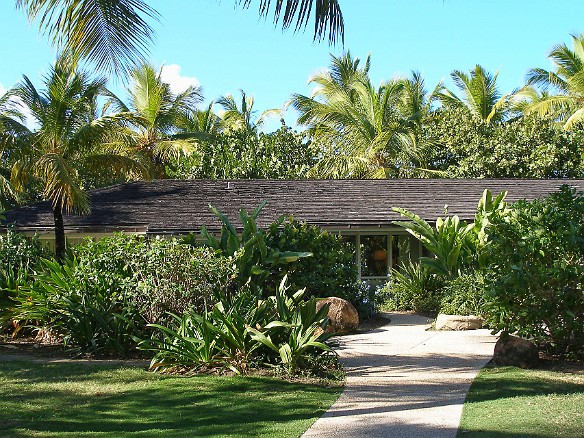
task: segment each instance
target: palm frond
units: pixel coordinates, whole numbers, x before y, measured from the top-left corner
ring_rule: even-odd
[[[272,14],[274,18],[274,24],[277,24],[282,16],[282,29],[290,28],[295,22],[294,30],[297,31],[304,28],[308,25],[311,15],[314,9],[314,40],[322,40],[328,37],[329,43],[334,44],[339,38],[344,42],[344,22],[341,10],[337,0],[286,0],[285,6],[283,12],[284,0],[275,0],[275,6],[273,12],[271,10],[272,0],[260,0],[259,5],[260,16],[267,16]],[[239,4],[246,8],[250,6],[252,0],[236,0],[236,4]]]
[[[16,5],[27,13],[30,21],[38,19],[40,29],[51,36],[52,42],[60,51],[72,53],[76,59],[87,59],[99,68],[114,73],[127,73],[132,65],[146,58],[147,48],[153,36],[153,31],[146,19],[158,19],[158,13],[141,0],[16,0]]]
[[[67,213],[74,212],[80,214],[87,213],[90,209],[90,204],[88,195],[81,187],[77,171],[59,154],[51,153],[43,155],[36,161],[34,171],[35,176],[44,182],[44,187],[43,196],[52,202],[54,208],[60,207]]]

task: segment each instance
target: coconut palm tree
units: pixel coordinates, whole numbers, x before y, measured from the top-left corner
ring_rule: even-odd
[[[10,201],[15,200],[17,196],[10,182],[10,169],[13,162],[17,159],[17,155],[23,150],[20,146],[18,139],[22,136],[20,127],[23,121],[14,122],[13,117],[17,118],[20,116],[11,109],[9,94],[5,94],[0,97],[0,208],[5,210],[9,205]]]
[[[131,85],[126,91],[128,96],[128,104],[112,93],[108,92],[109,100],[107,106],[117,113],[118,117],[125,119],[128,127],[127,136],[127,144],[133,147],[144,159],[144,165],[149,164],[152,177],[164,177],[164,165],[170,158],[191,153],[194,148],[193,140],[201,138],[200,132],[180,132],[179,126],[189,114],[196,110],[196,105],[202,101],[201,88],[191,86],[181,93],[176,94],[171,91],[170,85],[161,80],[161,70],[157,72],[152,65],[145,63],[131,70]]]
[[[49,35],[53,44],[61,51],[70,53],[77,59],[86,59],[96,64],[98,68],[117,73],[128,72],[131,67],[145,60],[148,45],[153,38],[153,30],[147,22],[148,19],[158,19],[158,13],[143,0],[15,0],[17,7],[25,11],[31,22],[38,18],[40,30]],[[334,43],[339,36],[343,40],[344,24],[338,0],[286,0],[285,8],[282,0],[276,0],[273,12],[271,0],[259,0],[259,16],[273,15],[275,24],[281,19],[283,30],[295,24],[295,31],[306,27],[311,16],[314,15],[314,40],[322,40],[328,35],[329,43]],[[252,0],[235,0],[236,4],[248,8]]]
[[[281,116],[282,111],[278,109],[270,109],[263,112],[256,118],[255,116],[257,112],[253,109],[255,102],[253,95],[248,95],[242,90],[240,90],[241,96],[241,100],[239,105],[231,94],[220,97],[216,102],[224,108],[220,114],[222,126],[224,130],[235,132],[246,132],[256,134],[263,125],[267,117],[274,115]]]
[[[90,209],[90,202],[84,187],[85,178],[97,180],[105,174],[132,175],[137,176],[143,173],[143,168],[129,155],[119,148],[120,121],[116,116],[100,115],[97,101],[105,83],[105,79],[91,79],[87,73],[77,71],[70,59],[61,57],[45,78],[45,90],[38,90],[25,75],[22,82],[8,92],[12,114],[19,114],[10,118],[13,129],[3,139],[3,146],[14,140],[26,147],[26,153],[14,162],[11,171],[11,180],[16,190],[23,190],[27,183],[34,182],[41,187],[41,196],[52,203],[55,227],[56,256],[61,260],[65,251],[63,213],[87,213]],[[36,127],[32,129],[23,123],[26,113],[33,119],[28,122]]]
[[[222,131],[222,120],[214,111],[215,102],[211,101],[205,109],[193,109],[182,114],[177,121],[176,125],[178,132],[183,134],[194,133],[206,134],[211,138]]]
[[[412,71],[410,78],[401,79],[404,88],[400,107],[403,114],[407,119],[417,125],[420,125],[425,117],[429,116],[435,109],[436,105],[439,101],[440,93],[445,90],[441,82],[436,85],[432,91],[428,93],[425,86],[425,81],[419,71]]]
[[[565,129],[570,129],[584,121],[584,34],[572,35],[572,50],[565,44],[556,45],[550,52],[548,56],[555,65],[555,72],[539,68],[529,70],[527,77],[528,88],[522,90],[521,96],[525,98],[528,104],[522,109],[529,114],[534,112],[540,115],[553,115],[563,122]],[[540,91],[528,87],[538,87]]]
[[[472,114],[488,122],[503,120],[506,114],[506,106],[509,96],[503,96],[497,87],[498,70],[494,75],[490,73],[481,66],[477,64],[473,70],[470,70],[468,74],[457,69],[451,73],[451,77],[461,96],[459,96],[449,90],[445,89],[440,93],[440,99],[444,107],[465,108]]]
[[[360,60],[351,56],[349,52],[342,56],[336,57],[332,56],[332,61],[329,69],[314,76],[309,81],[316,85],[311,97],[295,94],[292,98],[292,104],[300,114],[298,123],[307,126],[307,133],[322,149],[322,158],[311,172],[313,176],[340,178],[382,178],[401,175],[409,168],[415,145],[410,135],[402,109],[404,104],[404,83],[401,79],[383,83],[378,87],[373,86],[369,78],[370,56],[365,61],[364,66],[360,68]]]

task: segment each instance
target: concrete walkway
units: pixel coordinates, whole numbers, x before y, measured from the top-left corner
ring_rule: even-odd
[[[454,332],[425,331],[430,321],[421,316],[406,314],[390,314],[391,322],[370,332],[340,337],[338,352],[347,372],[346,389],[335,403],[302,437],[344,437],[455,438],[464,400],[470,384],[480,369],[491,359],[496,339],[488,329]]]

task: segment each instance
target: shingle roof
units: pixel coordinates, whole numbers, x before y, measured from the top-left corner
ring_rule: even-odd
[[[580,191],[584,191],[584,180],[438,179],[402,179],[396,180],[163,180],[134,182],[91,191],[92,212],[86,216],[64,215],[66,229],[116,227],[128,228],[140,227],[152,233],[197,231],[204,225],[211,229],[219,228],[219,222],[209,210],[209,204],[216,206],[236,223],[239,209],[244,208],[250,211],[265,199],[267,204],[258,220],[259,225],[267,226],[282,214],[292,214],[295,218],[328,228],[369,227],[389,226],[392,221],[401,219],[399,215],[392,211],[392,207],[403,207],[430,221],[444,215],[444,206],[448,205],[448,214],[457,214],[463,219],[472,220],[476,211],[476,207],[484,189],[490,189],[494,194],[508,190],[507,201],[541,198],[556,190],[563,184],[568,184]],[[40,203],[6,212],[6,222],[29,228],[51,228],[54,223],[49,203]]]

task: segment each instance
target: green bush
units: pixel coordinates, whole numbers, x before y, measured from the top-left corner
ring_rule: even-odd
[[[11,313],[6,311],[14,304],[13,300],[19,288],[25,286],[32,280],[32,276],[38,268],[41,257],[49,257],[49,252],[41,246],[40,242],[37,236],[30,238],[9,228],[4,235],[0,235],[0,319],[5,320],[11,318]]]
[[[140,342],[139,349],[154,352],[151,369],[186,368],[190,369],[213,368],[228,368],[238,373],[245,373],[251,365],[267,365],[284,368],[288,373],[293,374],[302,369],[312,369],[321,356],[324,362],[330,362],[330,357],[323,354],[331,350],[323,341],[331,336],[324,331],[327,323],[327,305],[316,312],[316,299],[303,300],[304,291],[299,291],[290,297],[285,277],[275,295],[261,301],[249,293],[243,293],[230,303],[221,299],[211,310],[200,313],[188,312],[181,316],[173,315],[175,323],[169,327],[154,324],[150,326],[156,330],[155,337]]]
[[[181,244],[178,239],[148,238],[140,236],[118,234],[95,241],[88,239],[74,248],[73,252],[79,263],[77,274],[88,282],[96,281],[105,282],[110,290],[131,297],[131,301],[139,310],[146,323],[159,323],[168,312],[180,314],[191,308],[200,311],[209,303],[214,301],[213,295],[219,293],[227,293],[236,275],[233,259],[216,255],[212,250]]]
[[[440,304],[439,313],[459,315],[467,315],[484,316],[486,299],[485,294],[485,279],[483,274],[479,271],[475,271],[470,273],[462,275],[446,283],[442,290],[443,297]]]
[[[267,240],[268,246],[283,251],[311,252],[313,257],[300,259],[290,264],[281,266],[271,280],[271,294],[284,276],[288,275],[292,289],[306,289],[307,296],[320,297],[326,297],[335,296],[346,299],[358,305],[362,298],[362,292],[356,280],[357,276],[357,266],[355,260],[354,252],[341,237],[315,226],[295,220],[289,219],[279,227],[275,224],[271,227]]]
[[[11,270],[15,271],[37,266],[41,257],[47,257],[50,253],[41,246],[39,239],[36,235],[31,238],[26,237],[24,234],[16,232],[12,228],[8,228],[5,235],[0,235],[0,270]]]
[[[582,281],[584,274],[584,197],[577,195],[564,185],[560,192],[551,195],[543,200],[536,200],[531,202],[521,201],[514,203],[506,219],[498,222],[490,228],[490,262],[487,288],[489,293],[488,322],[493,329],[520,335],[535,340],[555,353],[582,356],[584,351],[584,289]]]
[[[62,340],[65,346],[72,346],[83,352],[103,354],[117,353],[124,356],[134,345],[132,337],[140,334],[145,326],[138,309],[131,301],[131,297],[118,291],[112,291],[106,277],[98,276],[89,281],[80,274],[80,266],[77,259],[66,260],[62,266],[55,261],[43,260],[44,268],[29,287],[23,287],[15,299],[18,303],[13,314],[15,319],[28,321],[52,336]]]
[[[410,261],[399,268],[401,269],[393,269],[391,273],[391,281],[381,291],[386,298],[385,305],[389,310],[409,310],[421,313],[437,314],[443,295],[443,280],[431,270],[428,266],[416,263]]]
[[[306,252],[281,251],[268,244],[269,233],[272,229],[277,229],[285,219],[285,215],[275,221],[269,232],[258,227],[256,220],[266,203],[265,200],[250,213],[242,208],[239,213],[240,220],[244,230],[239,234],[227,216],[211,205],[210,210],[222,223],[220,236],[216,237],[204,227],[201,229],[202,244],[214,250],[219,256],[233,257],[237,268],[236,284],[241,288],[249,289],[258,295],[269,295],[267,284],[270,276],[281,267],[305,257],[312,257],[312,253]],[[194,235],[191,234],[182,239],[184,243],[194,246],[199,244]]]
[[[125,355],[136,346],[134,338],[147,337],[146,327],[148,323],[167,324],[169,312],[181,314],[189,310],[201,311],[207,304],[215,301],[215,295],[225,295],[237,273],[232,258],[218,257],[211,249],[193,247],[181,244],[175,239],[147,239],[143,237],[118,234],[95,242],[88,239],[73,249],[69,258],[63,266],[51,261],[44,261],[44,268],[29,287],[21,289],[16,298],[18,303],[12,310],[13,318],[27,321],[36,328],[48,330],[62,339],[64,343],[75,347],[84,352]]]

